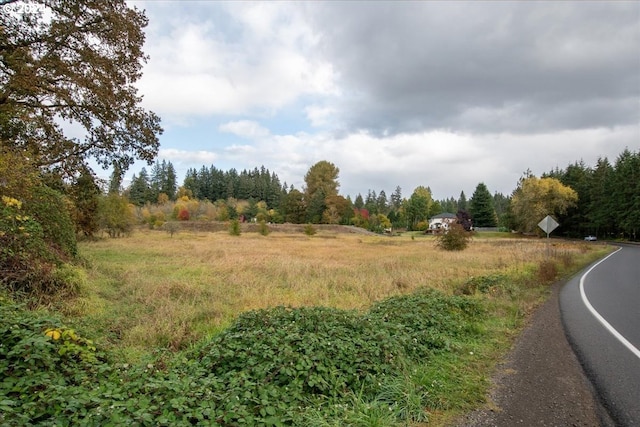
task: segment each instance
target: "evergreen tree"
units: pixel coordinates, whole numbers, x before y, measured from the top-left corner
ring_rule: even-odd
[[[493,198],[484,183],[479,183],[474,192],[470,201],[470,213],[473,219],[473,223],[475,227],[497,227],[497,220],[493,203]]]
[[[194,198],[198,199],[202,198],[200,193],[198,171],[194,168],[189,168],[186,172],[182,187],[186,190],[190,191]]]
[[[395,211],[398,211],[402,205],[402,194],[401,187],[397,186],[392,195],[390,196],[391,206]]]
[[[389,208],[386,194],[384,190],[381,190],[377,198],[377,212],[385,215],[389,212]]]
[[[625,149],[618,157],[614,166],[614,172],[612,178],[612,201],[611,206],[614,207],[614,217],[619,230],[624,237],[629,237],[633,240],[638,240],[640,229],[640,152],[635,152]]]
[[[76,180],[71,189],[70,195],[75,205],[74,216],[74,220],[77,231],[88,237],[92,236],[99,229],[99,207],[101,191],[95,181],[94,177],[88,169],[84,169]]]
[[[171,162],[167,162],[166,166],[164,170],[164,174],[162,184],[160,191],[168,196],[170,200],[175,200],[175,196],[177,189],[177,178],[175,168]],[[164,165],[164,159],[163,162]]]
[[[147,203],[154,203],[158,200],[154,200],[149,182],[149,178],[146,170],[143,166],[138,177],[134,174],[132,178],[132,182],[129,188],[128,193],[129,200],[134,204],[138,206],[141,206]]]
[[[557,218],[560,225],[558,232],[571,236],[579,236],[587,234],[593,227],[589,223],[589,219],[587,215],[587,210],[590,203],[590,192],[592,172],[582,161],[570,165],[564,170],[557,170],[548,175],[557,179],[565,185],[573,189],[578,194],[578,200],[575,205],[567,209],[566,213]]]
[[[462,190],[459,198],[457,202],[457,206],[459,210],[466,211],[468,211],[467,200],[466,196],[464,192]]]
[[[361,194],[359,193],[356,197],[356,198],[353,204],[354,204],[354,207],[358,209],[362,209],[364,206],[364,201]]]
[[[118,163],[113,163],[113,170],[110,178],[109,185],[108,194],[115,194],[119,195],[122,190],[122,183],[124,172]]]
[[[378,213],[377,206],[377,196],[375,192],[376,191],[368,190],[367,196],[366,196],[364,204],[364,208],[367,209],[370,214],[373,215]]]
[[[613,232],[615,227],[614,210],[611,201],[612,188],[613,186],[612,179],[614,170],[606,157],[599,159],[591,177],[590,194],[590,203],[587,209],[587,216],[591,225],[593,228],[592,233],[599,237],[602,236],[607,236]]]
[[[327,207],[325,202],[326,196],[323,189],[321,188],[315,192],[307,202],[306,222],[316,224],[321,222],[324,212]],[[333,197],[337,195],[332,195]]]

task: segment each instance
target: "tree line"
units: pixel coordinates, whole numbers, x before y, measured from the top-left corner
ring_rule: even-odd
[[[389,228],[416,230],[428,230],[430,217],[444,213],[457,214],[459,221],[475,228],[494,228],[531,233],[537,232],[537,223],[547,215],[554,215],[561,225],[556,233],[570,237],[592,234],[602,237],[637,237],[639,204],[638,199],[638,153],[626,149],[612,165],[606,158],[599,160],[594,168],[579,162],[544,174],[539,178],[526,171],[510,196],[499,193],[492,194],[484,183],[480,181],[469,200],[463,190],[457,199],[453,197],[440,200],[434,200],[429,186],[417,186],[409,197],[404,197],[399,185],[388,197],[385,191],[368,190],[365,197],[358,193],[354,199],[339,194],[339,169],[332,163],[323,160],[312,166],[304,177],[305,185],[300,190],[282,183],[276,174],[263,166],[238,173],[235,169],[224,171],[214,166],[188,169],[182,186],[175,188],[175,171],[171,162],[156,163],[149,178],[144,167],[123,194],[138,206],[182,198],[211,201],[227,209],[221,218],[257,219],[273,222],[343,224],[357,226],[380,232]],[[246,200],[238,210],[237,200]],[[198,217],[196,211],[190,217]],[[147,197],[138,197],[143,192]]]
[[[557,168],[545,174],[546,177],[554,178],[571,188],[577,193],[577,202],[559,217],[560,233],[569,236],[578,236],[589,234],[604,238],[628,238],[638,241],[640,229],[640,151],[632,151],[625,149],[612,164],[607,157],[598,159],[595,166],[588,166],[582,161],[576,162],[563,169]]]

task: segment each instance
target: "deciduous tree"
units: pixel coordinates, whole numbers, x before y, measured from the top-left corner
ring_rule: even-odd
[[[128,5],[125,0],[46,0],[36,2],[31,13],[15,13],[5,4],[0,9],[0,138],[1,145],[28,154],[36,166],[57,166],[67,171],[76,171],[87,165],[87,159],[91,157],[106,168],[116,163],[125,170],[136,158],[150,161],[156,156],[158,149],[158,135],[162,132],[159,116],[140,107],[141,99],[135,84],[147,59],[142,50],[147,19],[142,11]],[[84,137],[80,138],[67,135],[62,122],[69,122],[84,129]]]
[[[433,202],[430,189],[423,186],[418,186],[411,195],[410,199],[405,202],[406,206],[405,208],[407,220],[409,228],[413,229],[420,222],[426,221],[428,218],[430,209]]]
[[[538,222],[548,215],[557,215],[564,214],[568,208],[575,205],[578,199],[577,193],[571,188],[562,184],[560,181],[554,178],[538,178],[532,175],[528,175],[520,180],[518,187],[513,192],[511,204],[511,210],[515,224],[516,230],[523,232],[532,232],[536,230]]]

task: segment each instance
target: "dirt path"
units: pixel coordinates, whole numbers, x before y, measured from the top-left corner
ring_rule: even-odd
[[[565,283],[558,283],[553,286],[550,299],[534,313],[529,323],[505,361],[500,365],[493,379],[490,408],[479,410],[467,415],[454,424],[458,426],[473,427],[485,427],[489,426],[504,427],[520,425],[525,426],[615,426],[594,396],[593,390],[567,340],[563,329],[558,302],[559,290]]]

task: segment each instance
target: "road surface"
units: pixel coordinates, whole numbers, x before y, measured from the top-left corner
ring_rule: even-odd
[[[640,426],[640,246],[622,245],[616,252],[590,267],[587,272],[574,278],[560,292],[560,309],[568,340],[571,344],[588,377],[593,384],[601,403],[618,426]]]

